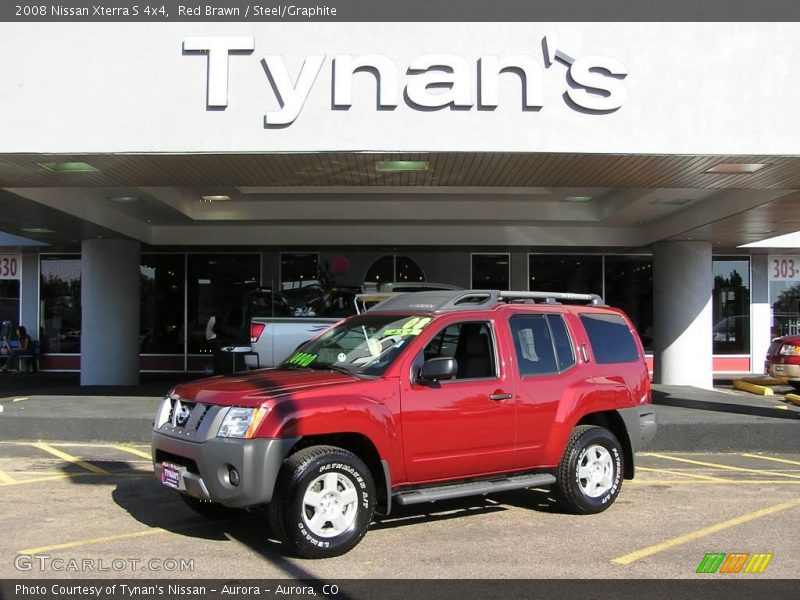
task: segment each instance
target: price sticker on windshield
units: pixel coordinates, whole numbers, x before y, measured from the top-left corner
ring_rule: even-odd
[[[800,281],[800,256],[784,255],[786,256],[769,256],[770,263],[769,276],[769,281]]]
[[[21,255],[17,254],[0,254],[0,280],[16,280],[20,279],[21,269]]]

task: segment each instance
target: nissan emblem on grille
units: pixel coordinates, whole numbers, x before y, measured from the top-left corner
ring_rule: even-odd
[[[188,420],[190,416],[191,412],[191,407],[186,404],[181,404],[176,412],[176,426],[184,426]]]

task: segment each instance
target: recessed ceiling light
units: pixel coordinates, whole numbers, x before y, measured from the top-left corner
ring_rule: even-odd
[[[591,196],[583,196],[577,195],[575,196],[568,196],[563,198],[563,201],[568,202],[589,202],[594,198]]]
[[[765,235],[773,233],[777,230],[771,229],[769,230],[741,230],[738,232],[744,234],[749,235]]]
[[[40,227],[24,227],[20,230],[28,233],[41,234],[50,233],[54,233],[54,230],[48,228]]]
[[[110,201],[120,203],[131,203],[140,202],[140,199],[138,197],[130,196],[118,196],[109,198]]]
[[[66,173],[89,172],[96,172],[99,170],[86,162],[48,162],[46,163],[38,163],[41,167],[50,172],[55,173]]]
[[[429,171],[429,161],[408,161],[396,160],[394,161],[380,161],[376,162],[376,170],[379,172],[398,172]]]
[[[723,174],[752,174],[768,166],[766,163],[721,163],[712,167],[705,171],[706,173]]]
[[[232,197],[225,195],[205,195],[201,197],[201,201],[207,203],[226,201],[230,201]]]

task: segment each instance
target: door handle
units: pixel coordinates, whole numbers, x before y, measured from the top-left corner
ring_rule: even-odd
[[[493,401],[500,401],[510,399],[514,396],[510,393],[496,393],[489,396],[489,399]]]

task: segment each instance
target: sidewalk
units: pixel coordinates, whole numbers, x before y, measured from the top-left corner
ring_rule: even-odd
[[[79,386],[78,374],[38,373],[0,376],[0,440],[18,440],[148,442],[157,405],[164,394],[176,384],[200,376],[183,374],[144,374],[139,386]],[[653,385],[653,396],[659,427],[655,441],[648,449],[653,451],[728,452],[732,451],[797,452],[800,447],[800,408],[781,402],[782,395],[763,397],[728,391],[704,390],[689,387]]]

